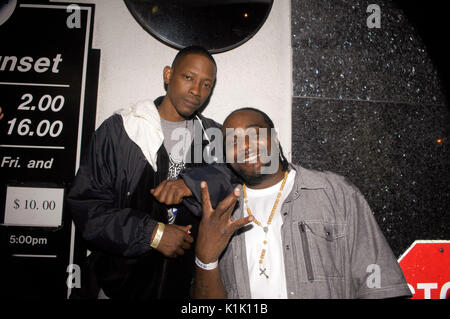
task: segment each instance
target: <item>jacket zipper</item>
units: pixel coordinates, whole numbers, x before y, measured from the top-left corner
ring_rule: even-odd
[[[306,231],[305,224],[304,222],[300,222],[299,227],[302,243],[303,254],[304,258],[307,275],[307,277],[309,281],[313,281],[314,279],[314,275],[313,275],[311,258]]]

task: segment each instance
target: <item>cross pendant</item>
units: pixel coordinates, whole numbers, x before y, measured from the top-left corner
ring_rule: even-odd
[[[269,277],[266,273],[266,268],[262,269],[260,267],[260,274],[258,275],[264,275],[268,280]]]

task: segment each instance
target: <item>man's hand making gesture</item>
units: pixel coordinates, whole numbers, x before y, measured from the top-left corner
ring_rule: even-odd
[[[232,221],[232,214],[237,200],[240,196],[240,190],[236,189],[217,205],[216,209],[212,208],[206,182],[202,182],[201,186],[202,206],[202,219],[200,223],[196,245],[196,256],[202,264],[214,264],[227,246],[232,235],[240,228],[253,220],[251,216]],[[219,267],[209,270],[199,267],[197,263],[196,272],[196,278],[192,294],[194,298],[226,298],[226,292],[220,277]]]

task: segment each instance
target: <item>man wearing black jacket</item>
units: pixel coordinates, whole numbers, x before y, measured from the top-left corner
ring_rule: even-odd
[[[188,296],[193,270],[193,252],[191,246],[199,220],[181,205],[164,205],[165,199],[158,201],[149,192],[170,197],[170,203],[181,203],[181,198],[192,195],[188,192],[177,192],[177,176],[184,167],[192,166],[195,148],[202,148],[210,142],[206,132],[208,128],[220,126],[215,122],[196,113],[209,97],[216,78],[216,64],[209,52],[200,47],[188,47],[178,53],[171,67],[165,67],[163,73],[166,95],[151,102],[147,101],[141,102],[126,110],[122,110],[108,118],[93,134],[89,149],[82,161],[73,185],[68,196],[68,203],[77,228],[81,233],[91,253],[82,272],[82,288],[72,290],[72,298],[96,298],[100,296],[110,298],[133,299],[182,298]],[[177,152],[173,151],[175,145],[173,132],[177,129],[185,129],[183,145]]]

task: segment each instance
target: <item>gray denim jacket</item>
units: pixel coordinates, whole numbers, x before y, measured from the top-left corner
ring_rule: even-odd
[[[281,229],[282,233],[283,250],[288,298],[387,298],[411,295],[402,271],[387,242],[379,228],[366,201],[357,188],[342,177],[333,173],[312,171],[292,164],[289,168],[297,170],[293,189],[284,202],[281,209],[283,224]],[[245,227],[233,236],[219,263],[223,282],[229,298],[251,298],[245,243]],[[234,213],[233,219],[241,218],[243,214],[242,197],[239,206]]]

